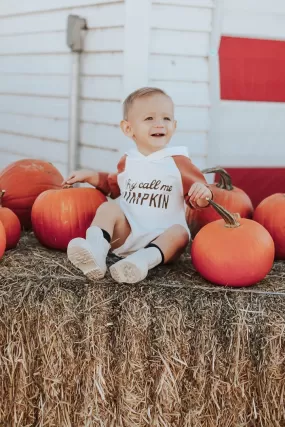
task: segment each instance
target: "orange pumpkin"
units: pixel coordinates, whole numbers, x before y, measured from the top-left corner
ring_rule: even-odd
[[[242,190],[232,185],[231,178],[229,174],[222,168],[210,168],[202,171],[203,174],[214,173],[220,173],[220,179],[218,183],[210,184],[209,186],[213,194],[213,200],[224,207],[231,212],[238,212],[242,218],[252,218],[253,212],[253,206],[251,201],[247,194]],[[211,205],[210,207],[202,209],[197,209],[195,210],[188,207],[186,213],[187,222],[191,232],[192,237],[193,239],[200,229],[207,224],[220,218],[219,215]]]
[[[14,213],[8,208],[3,207],[2,204],[3,197],[5,193],[5,189],[0,192],[0,220],[4,227],[6,235],[6,250],[11,249],[16,247],[20,239],[21,235],[21,225],[19,220],[15,213]]]
[[[6,247],[6,236],[5,229],[1,221],[0,222],[0,259],[1,259],[5,251]]]
[[[191,254],[193,266],[203,277],[211,282],[219,285],[240,287],[253,285],[261,280],[268,274],[272,267],[274,259],[274,243],[269,233],[263,226],[252,220],[244,218],[238,218],[237,214],[231,214],[221,206],[211,201],[210,204],[223,219],[212,222],[206,225],[199,231],[194,239],[191,249]]]
[[[71,239],[77,237],[81,237],[85,238],[87,228],[89,227],[94,217],[98,207],[108,199],[100,191],[94,188],[65,188],[58,190],[48,190],[40,194],[33,205],[32,212],[32,223],[34,232],[39,241],[46,247],[62,250],[66,250],[67,246]]]
[[[6,190],[6,195],[3,202],[3,206],[9,208],[17,215],[20,220],[21,224],[24,228],[31,228],[31,208],[37,196],[44,191],[48,189],[60,188],[63,181],[63,178],[59,171],[50,163],[41,160],[31,159],[23,159],[15,162],[7,166],[0,174],[0,189]]]
[[[256,208],[253,218],[256,221],[266,228],[272,237],[275,245],[275,258],[285,260],[285,194],[278,193],[270,196],[264,199]]]

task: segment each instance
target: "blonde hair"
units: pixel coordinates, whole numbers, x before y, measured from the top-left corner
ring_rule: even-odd
[[[133,92],[127,97],[123,103],[123,116],[124,120],[127,120],[129,111],[135,100],[142,97],[157,94],[161,94],[166,96],[170,98],[171,99],[167,93],[161,89],[160,88],[152,87],[143,87]]]

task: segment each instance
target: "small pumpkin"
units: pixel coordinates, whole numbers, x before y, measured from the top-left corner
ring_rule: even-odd
[[[6,248],[6,234],[5,229],[1,221],[0,222],[0,259],[2,258]]]
[[[203,277],[211,282],[219,285],[240,287],[253,285],[263,279],[270,271],[272,267],[274,259],[274,242],[268,231],[260,224],[252,220],[244,218],[239,218],[237,214],[231,214],[221,206],[210,200],[209,202],[214,209],[223,219],[214,221],[204,226],[197,234],[193,241],[191,248],[191,254],[193,266]]]
[[[37,198],[32,208],[32,224],[34,233],[37,238],[44,246],[55,249],[66,250],[68,244],[73,238],[80,237],[85,238],[87,228],[89,227],[99,206],[107,200],[104,194],[94,188],[63,188],[58,190],[48,190],[40,194]]]
[[[3,201],[3,206],[12,210],[18,217],[23,227],[28,229],[31,228],[31,208],[37,196],[42,192],[49,189],[60,188],[63,181],[63,178],[59,171],[50,163],[45,161],[34,159],[24,159],[12,163],[2,170],[0,174],[0,189],[6,189],[6,195]]]
[[[211,168],[202,170],[202,174],[215,173],[219,173],[220,178],[218,183],[210,184],[209,187],[213,194],[213,200],[224,207],[231,212],[237,212],[243,218],[252,218],[253,212],[253,205],[248,195],[242,190],[233,186],[230,175],[223,168]],[[213,221],[220,219],[219,215],[211,205],[207,208],[201,209],[192,209],[187,206],[186,217],[191,233],[193,239],[200,229],[207,224]]]
[[[8,208],[2,206],[2,202],[5,194],[5,190],[0,191],[0,220],[4,227],[6,235],[6,250],[11,249],[16,247],[20,239],[21,235],[21,226],[20,222],[18,218],[14,212]]]
[[[273,239],[275,246],[275,258],[278,259],[285,260],[285,194],[279,193],[270,196],[266,198],[256,207],[253,218],[256,221],[267,229]]]

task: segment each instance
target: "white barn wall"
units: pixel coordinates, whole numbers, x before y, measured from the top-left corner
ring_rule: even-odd
[[[121,102],[123,94],[122,79],[123,71],[125,5],[123,0],[51,0],[44,2],[29,0],[22,2],[11,0],[3,0],[0,5],[0,169],[15,160],[27,157],[39,157],[53,162],[66,177],[67,171],[68,127],[70,84],[70,51],[66,44],[66,24],[68,14],[77,14],[87,19],[88,29],[85,36],[81,72],[81,116],[80,135],[80,167],[91,167],[98,170],[113,170],[116,163],[114,159],[119,156],[124,144],[118,125],[121,115]]]
[[[228,166],[264,166],[273,167],[284,166],[285,148],[284,144],[285,126],[285,103],[225,101],[221,100],[215,106],[214,119],[211,125],[211,130],[209,140],[209,166],[221,165]],[[227,36],[243,37],[267,39],[285,40],[285,0],[223,0],[224,4],[221,30],[221,34]],[[216,79],[220,78],[217,73]]]
[[[208,61],[210,36],[212,21],[212,16],[214,4],[212,0],[153,0],[152,5],[149,68],[149,84],[166,90],[173,99],[175,103],[178,126],[177,131],[173,139],[173,145],[186,145],[193,162],[200,168],[206,167],[207,151],[207,143],[209,127],[209,109],[210,105],[209,90],[209,65]]]

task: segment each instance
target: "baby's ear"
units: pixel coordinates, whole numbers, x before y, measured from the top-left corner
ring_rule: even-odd
[[[177,126],[177,120],[174,120],[174,130],[176,130]]]
[[[130,123],[126,120],[122,120],[120,123],[120,127],[124,134],[129,137],[132,137],[132,129]]]

